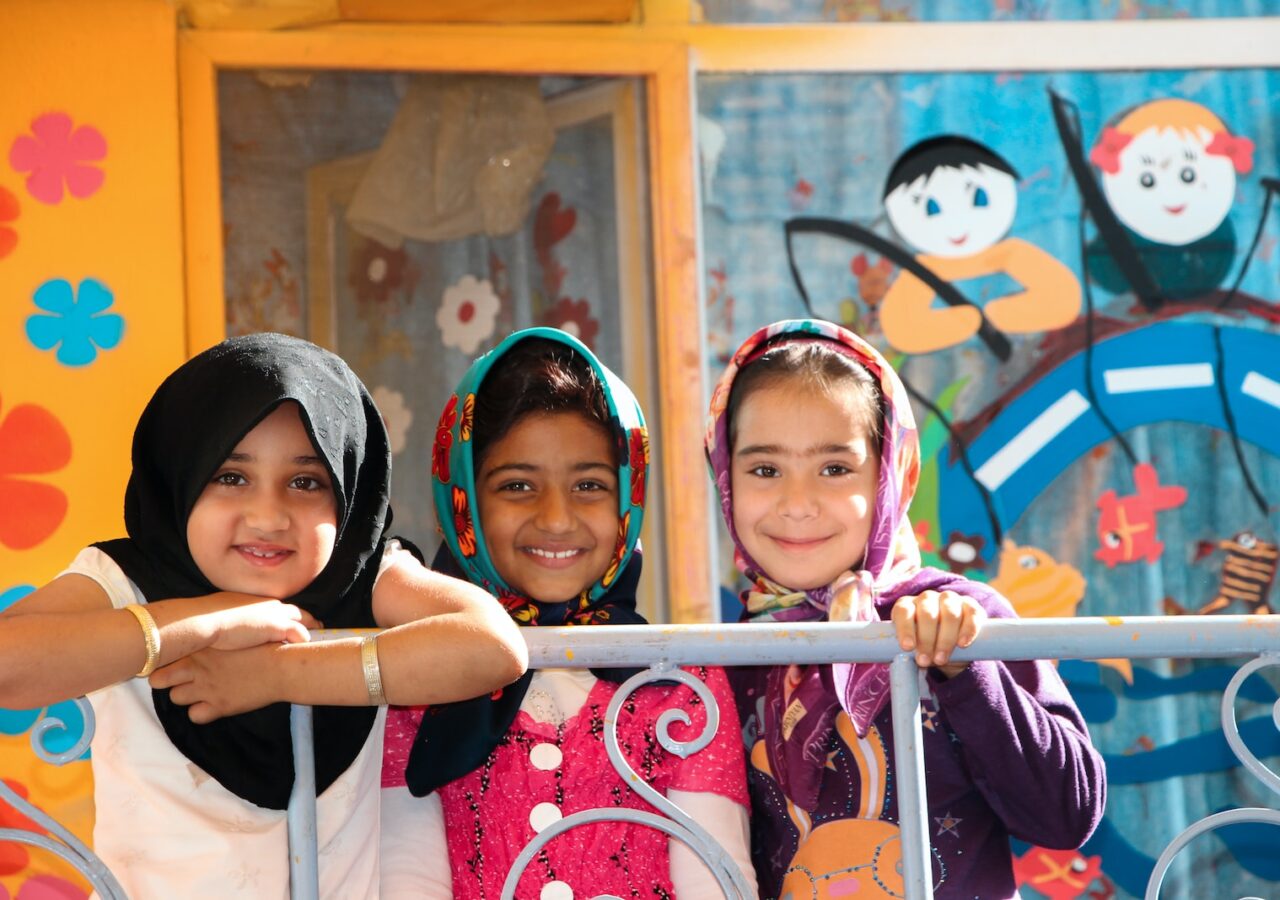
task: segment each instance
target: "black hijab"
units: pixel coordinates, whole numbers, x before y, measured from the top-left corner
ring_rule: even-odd
[[[189,360],[162,382],[139,419],[132,446],[132,472],[125,495],[126,538],[95,544],[115,561],[149,601],[206,595],[217,591],[195,564],[186,542],[187,518],[204,488],[242,437],[283,402],[296,402],[309,437],[329,472],[336,502],[337,534],[332,557],[316,579],[295,597],[282,598],[308,611],[328,628],[373,628],[372,593],[391,515],[389,507],[390,453],[385,426],[368,392],[342,359],[304,340],[278,334],[259,334],[229,339]],[[280,703],[203,725],[191,723],[186,708],[171,702],[168,689],[152,691],[155,710],[170,740],[188,758],[233,793],[263,808],[285,809],[294,779],[288,705]],[[377,714],[373,707],[316,707],[314,720],[317,792],[322,792],[350,766],[363,746]]]

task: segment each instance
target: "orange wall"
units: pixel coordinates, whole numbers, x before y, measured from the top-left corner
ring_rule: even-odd
[[[158,381],[185,358],[175,25],[173,7],[162,0],[12,0],[0,4],[0,325],[0,595],[18,585],[40,585],[55,576],[84,544],[122,534],[122,497],[129,470],[129,444],[136,417]],[[44,351],[27,334],[38,288],[55,279],[66,279],[84,301],[83,280],[97,279],[114,298],[103,314],[123,317],[123,335],[111,349],[97,348],[92,363],[68,366],[56,358],[66,342]],[[0,777],[21,782],[38,802],[81,833],[91,820],[86,763],[54,770],[33,760],[27,737],[0,731]],[[42,871],[65,871],[34,854],[31,868],[6,872],[0,852],[0,885],[15,896],[26,879]],[[52,331],[75,338],[73,321],[54,318]],[[55,133],[59,113],[70,118],[71,138]],[[53,187],[62,184],[62,199],[53,203]],[[0,828],[8,824],[0,807]]]

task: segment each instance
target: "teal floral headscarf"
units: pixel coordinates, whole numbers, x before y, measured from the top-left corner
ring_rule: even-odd
[[[493,593],[521,626],[644,624],[634,606],[641,565],[639,544],[648,474],[649,450],[647,432],[640,406],[629,388],[574,337],[557,329],[539,327],[515,332],[470,367],[446,405],[437,429],[432,462],[432,487],[437,518],[444,543],[432,564],[436,570],[472,581]],[[556,603],[538,602],[517,593],[501,578],[490,556],[479,517],[475,485],[474,424],[477,395],[492,367],[517,344],[536,337],[568,346],[590,366],[602,385],[618,461],[619,527],[612,559],[599,579],[575,598]],[[415,796],[425,795],[481,765],[510,729],[532,677],[532,672],[490,696],[430,708],[423,714],[405,772],[406,784]],[[598,678],[619,682],[634,674],[634,669],[593,669]]]
[[[575,337],[556,328],[536,327],[515,332],[472,364],[447,402],[437,427],[432,460],[432,490],[437,522],[446,545],[465,578],[496,595],[519,624],[587,624],[595,602],[609,591],[627,566],[638,544],[643,518],[649,459],[648,433],[641,408],[630,388]],[[612,560],[600,579],[568,605],[562,611],[518,595],[505,583],[491,560],[478,514],[473,447],[473,428],[476,396],[485,378],[496,363],[519,342],[534,338],[549,340],[572,348],[590,367],[601,383],[607,404],[611,436],[617,443],[619,498],[619,530]]]

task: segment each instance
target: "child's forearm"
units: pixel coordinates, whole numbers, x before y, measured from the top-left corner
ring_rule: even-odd
[[[378,640],[384,690],[390,703],[405,705],[451,702],[490,693],[518,679],[527,669],[527,646],[513,622],[495,603],[488,601],[497,611],[497,617],[474,610],[445,614],[398,627],[382,634]]]
[[[377,702],[412,705],[448,702],[487,694],[519,678],[527,666],[527,648],[516,626],[492,597],[474,586],[425,570],[416,562],[394,565],[380,576],[374,595],[374,616],[385,629],[377,638],[377,675],[372,682],[381,684],[382,695],[374,696],[361,651],[361,638],[253,646],[222,653],[223,641],[157,672],[151,679],[152,686],[170,688],[173,702],[189,706],[193,721],[206,722],[280,702],[308,705],[373,705]]]
[[[268,641],[307,639],[302,615],[295,607],[246,595],[222,592],[199,597],[162,600],[135,607],[146,612],[140,617],[128,609],[114,608],[106,592],[96,580],[79,574],[65,574],[0,614],[0,708],[34,708],[77,697],[138,675],[153,661],[157,669],[208,647],[248,647]],[[159,646],[149,646],[148,632],[153,621]]]
[[[519,629],[495,598],[475,585],[428,570],[406,555],[401,563],[384,572],[374,591],[374,612],[379,624],[389,628],[378,640],[384,685],[389,702],[400,704],[439,703],[486,694],[521,677],[528,665],[528,651]]]
[[[399,705],[438,704],[487,694],[512,682],[524,672],[524,662],[465,613],[451,613],[417,621],[381,632],[376,643],[381,685],[388,703]],[[308,705],[371,705],[359,638],[275,646],[269,653],[268,676],[276,688],[265,702],[283,701]]]
[[[47,612],[15,613],[0,617],[0,707],[20,709],[40,707],[77,697],[137,675],[149,659],[142,623],[128,610],[107,608],[75,613]],[[157,626],[159,641],[158,667],[209,646],[217,633],[212,622],[201,613],[208,611],[205,598],[187,598],[155,602],[145,607]]]

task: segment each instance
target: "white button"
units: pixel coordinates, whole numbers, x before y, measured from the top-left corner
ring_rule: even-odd
[[[529,823],[535,832],[540,832],[549,826],[559,821],[563,817],[560,810],[555,804],[544,802],[536,805],[532,810],[529,817]]]
[[[567,883],[560,881],[552,881],[545,885],[540,892],[540,900],[573,900],[574,894],[573,890]]]
[[[533,766],[539,770],[548,771],[558,768],[563,760],[563,753],[557,746],[547,743],[540,743],[532,748],[530,755],[530,760]]]

